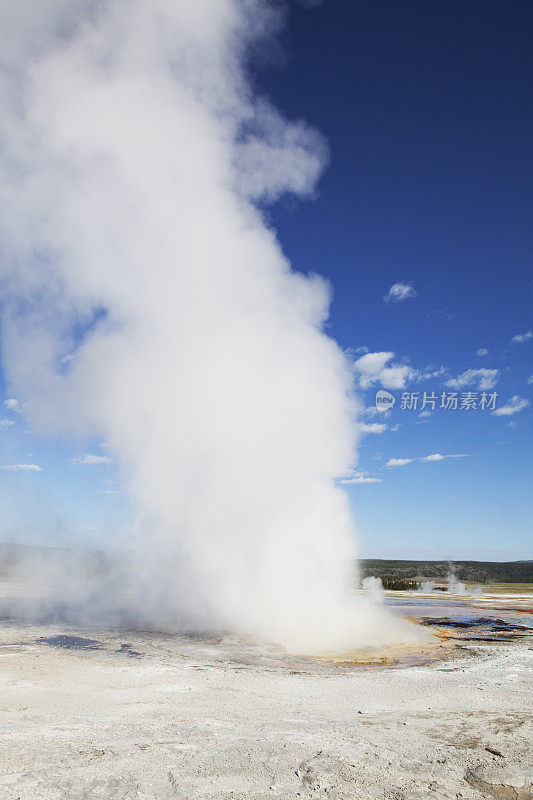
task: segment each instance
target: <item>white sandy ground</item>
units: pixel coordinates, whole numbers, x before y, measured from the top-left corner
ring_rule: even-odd
[[[418,800],[424,798],[531,798],[531,651],[525,643],[476,646],[464,657],[430,665],[395,669],[380,667],[356,668],[282,657],[277,648],[248,646],[231,639],[212,641],[147,633],[84,631],[4,623],[0,630],[0,800],[91,799],[216,799],[310,798]],[[40,638],[67,633],[97,639],[102,643],[97,650],[69,650],[44,643]],[[126,643],[142,655],[129,655],[121,645]],[[503,755],[490,754],[486,746]]]

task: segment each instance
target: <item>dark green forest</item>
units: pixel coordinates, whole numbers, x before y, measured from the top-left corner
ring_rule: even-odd
[[[454,561],[453,566],[456,578],[461,581],[471,581],[479,583],[533,583],[533,561],[506,562]],[[446,561],[424,561],[363,559],[360,563],[363,577],[370,576],[380,577],[384,581],[403,581],[420,577],[432,579],[445,578],[450,569],[450,563]]]

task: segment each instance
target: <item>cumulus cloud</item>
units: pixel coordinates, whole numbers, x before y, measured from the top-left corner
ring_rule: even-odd
[[[526,333],[520,334],[515,335],[512,339],[512,342],[519,343],[523,343],[533,338],[533,331],[527,331]]]
[[[361,476],[348,480],[342,482],[348,484],[370,484],[383,482],[381,478],[372,477],[368,476]]]
[[[0,419],[0,428],[2,428],[12,426],[15,424],[14,421],[6,418],[2,419]]]
[[[443,366],[437,368],[431,365],[429,365],[424,369],[416,371],[416,378],[417,382],[423,382],[432,379],[440,378],[448,374],[448,369]]]
[[[515,394],[509,401],[507,405],[499,407],[492,411],[492,415],[497,416],[511,416],[525,409],[530,405],[530,401]]]
[[[384,302],[389,303],[396,303],[405,301],[406,299],[415,297],[417,293],[412,283],[407,283],[399,282],[392,285],[385,296],[383,298]]]
[[[7,409],[18,413],[22,410],[18,399],[14,398],[9,398],[4,401],[4,405]]]
[[[437,462],[449,459],[458,459],[467,457],[467,454],[457,454],[443,455],[439,453],[435,453],[424,457],[416,458],[391,458],[385,465],[385,467],[391,467],[402,466],[407,464],[416,462],[425,463]]]
[[[374,477],[370,476],[365,473],[358,472],[354,472],[352,475],[341,479],[340,483],[347,485],[360,484],[371,484],[378,483],[382,482],[382,478]]]
[[[435,462],[442,461],[448,459],[454,459],[465,458],[469,454],[455,454],[443,455],[439,453],[435,453],[419,459],[421,463],[422,462]]]
[[[454,378],[447,380],[444,385],[451,388],[460,389],[470,386],[477,386],[480,390],[485,391],[491,390],[495,386],[499,379],[499,369],[491,369],[481,368],[479,369],[468,369],[461,374]]]
[[[352,347],[345,349],[345,353],[348,357],[353,359],[357,356],[359,356],[370,352],[369,348],[365,346],[359,346],[357,347]]]
[[[356,360],[352,365],[360,388],[365,390],[378,383],[387,389],[403,389],[408,381],[415,377],[415,372],[409,365],[401,364],[389,364],[396,355],[392,352],[381,352],[367,353]]]
[[[39,465],[31,464],[13,464],[9,465],[0,465],[0,469],[10,471],[16,472],[21,471],[42,471],[42,469]]]
[[[529,376],[529,377],[527,381],[528,384],[533,384],[533,375]]]
[[[386,431],[388,426],[386,424],[376,423],[360,423],[359,428],[360,432],[364,434],[381,434]]]
[[[353,368],[359,388],[366,390],[377,384],[381,384],[384,388],[391,390],[404,389],[411,381],[422,382],[432,379],[439,379],[449,374],[448,369],[443,366],[437,367],[429,365],[422,369],[415,369],[404,361],[392,363],[396,353],[390,351],[370,352],[366,351],[363,355],[353,361]],[[344,352],[353,358],[362,348],[356,350],[350,349]],[[376,409],[366,408],[363,413],[370,415],[374,414]],[[386,409],[377,409],[378,413],[385,413]]]
[[[372,418],[377,416],[383,419],[387,419],[390,415],[392,409],[382,409],[375,406],[370,406],[365,408],[361,411],[361,415]]]
[[[391,458],[386,462],[385,467],[393,467],[406,465],[413,462],[416,459],[406,458]]]
[[[107,463],[111,463],[112,459],[108,456],[93,454],[86,454],[76,457],[71,460],[71,463],[77,465],[95,465]]]
[[[489,354],[489,350],[485,348],[479,348],[479,349],[475,351],[475,355],[480,357],[484,357],[488,355]]]

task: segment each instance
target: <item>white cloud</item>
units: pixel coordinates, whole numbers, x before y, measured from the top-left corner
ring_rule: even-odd
[[[10,465],[1,465],[0,469],[10,471],[42,471],[42,468],[40,466],[33,464],[14,464]]]
[[[489,354],[489,350],[485,348],[479,348],[479,349],[475,351],[475,355],[480,357],[484,357],[488,355]]]
[[[12,426],[15,424],[14,421],[7,419],[0,419],[0,428],[2,428]]]
[[[378,375],[388,362],[391,361],[395,354],[393,352],[385,351],[380,352],[366,353],[354,362],[354,368],[362,374],[370,376]]]
[[[444,366],[436,367],[430,364],[420,371],[405,363],[391,363],[395,357],[395,353],[391,351],[380,351],[378,352],[367,352],[353,362],[353,367],[360,390],[366,390],[379,383],[385,388],[391,390],[405,389],[407,383],[414,381],[421,382],[433,379],[439,379],[447,376],[450,371]],[[374,414],[374,408],[366,408],[363,413],[370,415]],[[355,351],[344,351],[348,355],[354,355]],[[384,413],[383,409],[378,409],[379,413]]]
[[[528,378],[527,383],[529,384],[533,384],[533,375],[532,375]]]
[[[370,484],[382,482],[382,479],[373,477],[365,476],[361,476],[344,482],[350,484]]]
[[[485,391],[494,388],[499,379],[499,369],[491,369],[481,368],[479,369],[469,369],[464,372],[455,378],[452,378],[446,381],[445,385],[452,388],[459,389],[469,386],[476,386],[481,390]]]
[[[402,466],[413,462],[416,459],[406,458],[390,458],[385,465],[385,467],[389,467]]]
[[[388,426],[386,424],[374,423],[359,423],[359,430],[364,434],[381,434],[386,431]]]
[[[395,365],[397,366],[386,367],[380,374],[380,379],[382,386],[388,389],[401,389],[405,388],[407,382],[415,378],[415,371],[410,367],[406,365]]]
[[[530,405],[530,401],[524,398],[520,398],[518,395],[514,395],[509,401],[507,405],[498,408],[491,412],[493,416],[510,416],[521,411]]]
[[[351,359],[369,352],[369,348],[365,346],[360,346],[355,348],[351,347],[347,348],[344,352],[347,357]]]
[[[426,410],[421,411],[419,415],[420,418],[427,418],[433,415],[431,411],[426,409]]]
[[[78,465],[95,465],[112,462],[111,458],[107,456],[92,454],[84,454],[72,459],[71,463]]]
[[[365,390],[379,382],[385,389],[403,389],[407,381],[413,379],[415,375],[415,371],[408,365],[395,365],[387,366],[396,355],[392,352],[385,351],[383,352],[368,353],[362,356],[354,362],[353,367],[357,377],[360,389]]]
[[[429,365],[422,371],[418,371],[417,376],[417,381],[422,382],[427,380],[436,378],[440,378],[448,374],[448,370],[446,367],[442,366],[438,368],[435,368]]]
[[[340,480],[340,483],[347,485],[360,484],[370,484],[382,482],[382,478],[378,478],[369,476],[365,473],[359,472],[354,472],[353,475],[344,478]]]
[[[391,411],[391,408],[383,410],[374,406],[370,406],[362,410],[361,414],[367,417],[373,417],[378,416],[383,419],[387,419],[390,415]]]
[[[21,408],[19,401],[15,398],[9,398],[4,401],[4,406],[8,409],[15,412],[20,412]]]
[[[467,457],[467,454],[457,454],[443,455],[439,453],[435,453],[419,459],[421,463],[422,462],[435,462],[442,461],[448,459],[456,459],[463,458]]]
[[[533,338],[533,331],[527,331],[526,333],[520,334],[515,335],[512,339],[512,342],[519,343],[523,343]]]
[[[412,283],[407,283],[399,282],[392,285],[387,293],[383,298],[384,302],[392,302],[396,303],[405,301],[406,299],[415,297],[417,293]]]
[[[385,465],[385,467],[391,467],[402,466],[407,464],[416,462],[425,463],[438,462],[447,459],[458,459],[467,457],[467,454],[457,454],[443,455],[439,453],[435,453],[425,457],[417,458],[391,458]]]

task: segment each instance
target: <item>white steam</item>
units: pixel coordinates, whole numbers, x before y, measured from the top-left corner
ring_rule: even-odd
[[[261,0],[104,0],[27,0],[22,4],[0,1],[0,21],[3,34],[0,121],[0,239],[3,300],[2,349],[9,381],[34,429],[55,435],[103,436],[120,467],[139,520],[120,579],[122,593],[145,625],[207,624],[269,637],[299,650],[325,650],[403,637],[406,633],[364,598],[352,599],[354,540],[347,499],[334,480],[353,466],[355,432],[350,370],[337,344],[322,332],[331,297],[324,280],[293,272],[257,205],[285,194],[311,195],[327,155],[321,136],[301,122],[288,122],[264,99],[254,96],[245,70],[248,48],[275,32],[279,17]],[[118,599],[98,594],[99,610],[116,605]]]
[[[381,605],[384,601],[385,595],[383,585],[381,578],[373,576],[368,576],[362,580],[362,589],[367,592],[374,602]]]
[[[447,587],[447,592],[458,595],[464,595],[479,596],[483,594],[482,586],[479,585],[467,587],[465,583],[458,580],[456,575],[454,563],[449,561],[449,567],[446,575]]]

